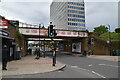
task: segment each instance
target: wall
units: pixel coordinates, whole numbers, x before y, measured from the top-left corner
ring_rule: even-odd
[[[10,39],[11,38],[15,38],[16,36],[15,32],[16,33],[15,29],[16,31],[16,27],[15,27],[10,24],[8,24],[8,28],[4,29],[3,30],[7,31],[9,34]]]

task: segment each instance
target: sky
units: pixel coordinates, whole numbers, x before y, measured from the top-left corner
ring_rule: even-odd
[[[18,21],[23,22],[31,24],[39,24],[43,23],[45,26],[46,28],[49,24],[50,18],[50,5],[52,1],[53,0],[40,0],[42,1],[36,0],[32,1],[32,0],[2,0],[2,2],[0,4],[0,15],[5,16],[6,19],[15,20],[20,20]],[[118,27],[118,2],[114,0],[114,1],[111,0],[107,1],[107,0],[102,1],[96,0],[98,1],[94,0],[90,1],[92,2],[85,0],[85,13],[86,23],[86,27],[89,31],[93,31],[94,28],[99,26],[100,25],[106,25],[106,27],[109,23],[110,24],[111,30],[111,31],[115,31],[113,30]]]

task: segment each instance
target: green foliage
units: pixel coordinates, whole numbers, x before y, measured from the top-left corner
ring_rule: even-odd
[[[45,45],[53,45],[55,43],[50,41],[45,41]]]
[[[120,28],[116,28],[115,31],[116,33],[120,33]]]
[[[102,24],[101,26],[94,28],[93,32],[98,33],[96,34],[100,35],[104,33],[108,32],[108,28],[103,25]]]
[[[22,34],[19,32],[19,29],[16,29],[16,35],[17,39],[18,39],[22,40],[23,38]]]
[[[24,40],[24,39],[23,35],[19,32],[19,29],[16,29],[16,40],[18,41],[19,45],[21,45],[23,40]]]
[[[119,41],[120,39],[120,33],[114,33],[110,32],[111,40],[114,41]],[[109,38],[109,32],[106,33],[102,34],[101,34],[99,38],[103,40],[108,40]]]

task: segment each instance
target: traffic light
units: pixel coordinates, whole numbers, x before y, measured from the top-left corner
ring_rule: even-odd
[[[94,44],[94,38],[91,38],[91,44]]]
[[[55,38],[57,34],[55,28],[54,31],[54,36]]]
[[[88,40],[88,44],[94,44],[94,38],[89,38]]]
[[[19,21],[17,20],[9,20],[9,24],[10,22],[13,26],[18,27],[19,27]]]
[[[48,28],[48,37],[54,37],[54,32],[53,25],[50,25]]]

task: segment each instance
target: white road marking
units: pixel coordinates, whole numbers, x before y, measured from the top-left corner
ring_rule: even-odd
[[[101,75],[98,73],[97,72],[86,69],[78,67],[79,66],[73,66],[67,65],[71,67],[71,68],[75,68],[83,70],[90,72],[91,72],[96,75],[97,75],[102,78],[106,78],[106,77]],[[102,65],[104,65],[103,63]],[[101,64],[100,63],[100,65],[101,65]]]
[[[87,66],[89,66],[90,67],[94,65],[91,64]]]
[[[78,68],[78,66],[71,66],[71,68]]]
[[[60,72],[64,72],[62,71],[57,71]]]
[[[77,69],[86,70],[89,71],[87,69],[79,68]]]
[[[116,68],[120,67],[120,66],[109,65],[105,64],[97,64],[101,66],[105,66],[116,67]]]
[[[94,71],[91,72],[103,78],[107,78],[99,74]]]

